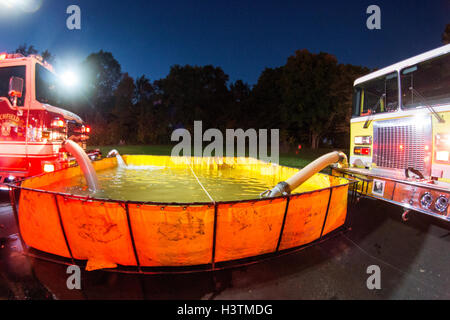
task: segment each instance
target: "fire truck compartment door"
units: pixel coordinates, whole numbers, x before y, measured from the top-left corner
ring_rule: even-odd
[[[28,164],[26,150],[26,112],[20,115],[17,111],[12,108],[7,98],[0,98],[0,171],[28,171]]]

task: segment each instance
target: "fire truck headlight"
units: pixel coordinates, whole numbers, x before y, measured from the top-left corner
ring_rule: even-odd
[[[54,164],[49,163],[45,163],[43,168],[44,172],[51,172],[55,171],[55,167]]]
[[[15,181],[15,176],[11,175],[10,175],[4,179],[4,182],[7,183],[11,183]]]
[[[437,151],[436,154],[436,159],[437,161],[441,161],[448,162],[449,161],[449,157],[450,155],[449,151]]]
[[[449,147],[450,145],[450,134],[444,133],[438,133],[440,134],[436,134],[435,139],[437,148],[438,147],[444,147],[442,148]]]
[[[368,145],[372,144],[372,137],[370,136],[356,136],[354,139],[354,143],[357,145]]]

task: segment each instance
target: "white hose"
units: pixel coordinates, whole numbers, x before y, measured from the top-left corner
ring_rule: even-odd
[[[95,192],[99,189],[99,185],[98,180],[95,169],[93,167],[91,161],[85,152],[78,144],[73,141],[68,139],[64,141],[63,146],[66,150],[74,156],[83,173],[87,184],[90,191]]]
[[[112,149],[112,150],[108,152],[107,157],[111,157],[115,156],[119,154],[118,150],[114,149]]]
[[[347,165],[347,157],[343,152],[335,151],[324,155],[315,160],[302,169],[294,175],[285,181],[278,183],[272,190],[268,190],[261,194],[261,197],[274,197],[289,193],[297,188],[315,174],[319,172],[331,164],[339,162]]]
[[[107,155],[107,157],[111,157],[115,156],[117,160],[118,166],[120,168],[128,168],[127,164],[124,161],[122,157],[116,149],[112,149]]]

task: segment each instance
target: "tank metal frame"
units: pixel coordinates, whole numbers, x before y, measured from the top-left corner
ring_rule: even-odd
[[[285,222],[291,197],[300,195],[298,194],[292,194],[260,200],[281,199],[286,199],[286,204],[281,228],[276,249],[274,252],[241,259],[218,262],[215,261],[216,238],[217,232],[217,210],[218,204],[229,204],[246,202],[252,200],[245,200],[210,202],[183,203],[128,201],[109,199],[103,199],[83,196],[71,195],[59,192],[32,189],[13,184],[7,184],[10,189],[10,201],[17,226],[20,240],[22,244],[24,254],[30,257],[50,262],[66,265],[75,265],[85,268],[87,261],[75,259],[73,256],[63,223],[62,222],[60,209],[57,200],[57,196],[86,201],[95,201],[119,203],[125,209],[131,241],[135,258],[138,266],[127,266],[119,265],[115,268],[106,268],[101,270],[109,272],[113,272],[135,274],[180,274],[209,271],[208,272],[250,265],[285,255],[295,253],[331,238],[335,237],[349,229],[349,211],[357,201],[358,193],[357,187],[358,181],[354,179],[345,178],[349,181],[344,184],[311,191],[304,192],[299,194],[306,194],[326,190],[330,190],[326,212],[319,238],[309,243],[296,247],[283,250],[279,249],[284,229]],[[147,204],[163,206],[181,206],[209,205],[214,206],[213,244],[211,253],[212,259],[211,263],[202,265],[182,266],[144,267],[140,265],[139,258],[130,221],[130,214],[128,208],[128,204],[136,204],[143,205]],[[28,246],[24,241],[20,231],[18,206],[15,191],[26,190],[50,194],[54,197],[64,239],[70,255],[70,259],[41,251]],[[326,235],[322,235],[326,224],[332,195],[335,188],[348,186],[347,216],[344,224],[335,230]],[[258,201],[261,199],[256,199],[253,201]]]

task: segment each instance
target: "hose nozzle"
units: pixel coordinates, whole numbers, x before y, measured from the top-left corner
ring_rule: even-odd
[[[110,157],[115,157],[113,156],[119,155],[119,154],[118,150],[114,149],[112,149],[107,155],[108,159]]]
[[[265,198],[276,197],[282,195],[287,195],[291,193],[291,191],[289,186],[285,181],[281,181],[283,182],[280,182],[273,188],[271,190],[267,190],[261,193],[260,196],[261,198]]]

